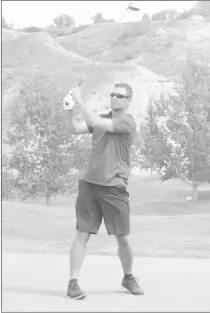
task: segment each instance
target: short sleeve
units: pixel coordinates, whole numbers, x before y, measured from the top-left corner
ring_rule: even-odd
[[[134,118],[131,114],[127,114],[116,118],[113,118],[113,132],[116,133],[122,133],[135,134],[136,130],[136,123]]]

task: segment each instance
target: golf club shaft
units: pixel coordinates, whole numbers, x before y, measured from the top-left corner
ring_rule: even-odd
[[[81,86],[83,84],[84,80],[85,79],[87,75],[93,67],[98,59],[99,59],[100,56],[104,51],[108,43],[111,42],[111,38],[113,37],[109,37],[107,41],[104,44],[102,48],[99,53],[90,66],[87,70],[82,79],[79,81],[78,86]],[[121,22],[124,17],[126,14],[128,10],[128,9],[127,7],[125,11],[117,22],[117,23]]]

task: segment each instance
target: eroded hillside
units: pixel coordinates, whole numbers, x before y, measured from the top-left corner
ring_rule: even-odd
[[[118,62],[123,63],[132,61],[134,64],[144,66],[152,71],[170,79],[179,81],[180,77],[180,73],[187,56],[191,55],[196,58],[202,57],[210,63],[210,20],[206,19],[201,16],[193,16],[185,20],[178,20],[170,22],[158,22],[152,21],[142,30],[141,23],[105,24],[96,24],[79,33],[70,36],[58,37],[57,40],[65,49],[73,51],[87,58],[94,58],[100,50],[102,45],[109,39],[111,44],[108,44],[106,49],[99,59],[104,62]]]
[[[19,96],[19,87],[23,86],[28,79],[36,75],[38,71],[43,71],[47,77],[55,82],[59,91],[64,95],[84,74],[87,70],[91,60],[78,55],[74,52],[66,50],[46,33],[39,33],[29,34],[5,30],[3,33],[2,47],[3,63],[2,61],[3,89],[3,110],[4,114],[3,125],[8,124],[15,99]],[[127,82],[131,84],[134,89],[134,97],[131,109],[139,121],[143,115],[148,102],[148,98],[153,95],[158,95],[162,89],[167,89],[163,86],[170,86],[170,84],[166,79],[139,65],[127,63],[98,62],[88,75],[82,88],[83,94],[88,103],[94,108],[100,111],[108,109],[110,100],[109,95],[111,87],[117,82]]]

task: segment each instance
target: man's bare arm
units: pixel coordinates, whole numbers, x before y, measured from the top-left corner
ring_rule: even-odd
[[[132,116],[128,114],[124,116],[118,117],[120,118],[110,119],[102,118],[86,105],[81,96],[81,91],[79,87],[80,86],[76,86],[71,90],[73,99],[77,105],[81,112],[86,123],[93,129],[97,127],[101,129],[106,132],[123,133],[128,133],[133,134],[136,130],[136,123]]]
[[[65,122],[67,131],[71,134],[77,135],[81,134],[85,134],[90,133],[90,132],[87,125],[85,121],[79,122],[75,119],[73,114],[73,110],[67,110],[65,111],[64,112],[65,118]]]
[[[134,133],[136,130],[136,123],[134,119],[133,119],[131,115],[128,115],[124,117],[121,117],[114,119],[115,120],[103,118],[99,116],[92,110],[82,102],[80,102],[80,110],[83,115],[84,119],[88,124],[92,126],[92,128],[97,127],[106,132],[115,133]]]
[[[96,127],[98,127],[107,132],[112,132],[114,131],[113,124],[112,120],[103,118],[98,115],[90,108],[83,103],[80,102],[80,110],[83,116],[85,121],[93,128]]]

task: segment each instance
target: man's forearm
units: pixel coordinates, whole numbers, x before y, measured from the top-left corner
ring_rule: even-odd
[[[73,115],[73,110],[67,110],[65,111],[64,112],[65,118],[65,122],[67,131],[71,133],[75,133],[76,128],[75,127],[75,123],[76,121]]]
[[[86,123],[89,125],[93,127],[100,124],[102,119],[100,116],[99,116],[83,102],[79,102],[81,103],[78,103],[79,107],[80,110]]]

